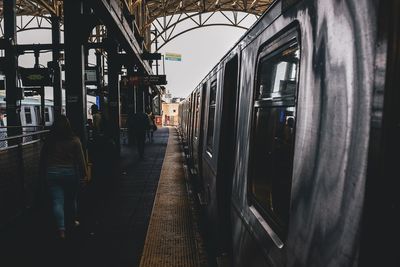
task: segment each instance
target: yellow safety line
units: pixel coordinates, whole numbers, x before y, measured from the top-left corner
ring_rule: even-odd
[[[196,243],[196,234],[194,230],[192,219],[192,215],[187,193],[183,163],[183,159],[179,144],[176,129],[170,128],[168,142],[160,177],[147,234],[140,265],[142,267],[159,267],[166,266],[170,267],[187,266],[202,266],[200,259],[201,253]]]

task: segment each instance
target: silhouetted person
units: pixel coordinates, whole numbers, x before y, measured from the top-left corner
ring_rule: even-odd
[[[46,178],[47,186],[52,202],[52,210],[55,218],[59,238],[64,239],[66,228],[72,226],[77,216],[77,195],[79,187],[79,182],[81,178],[87,181],[87,172],[85,158],[80,140],[72,131],[69,121],[66,116],[62,115],[55,120],[52,126],[49,137],[46,140],[42,149],[42,164]]]
[[[155,123],[155,117],[151,111],[150,110],[147,114],[149,122],[149,126],[147,132],[147,137],[150,143],[154,142],[153,141],[153,139],[154,131],[157,130],[157,127]]]
[[[95,137],[99,135],[103,135],[104,133],[104,123],[102,115],[99,111],[98,106],[95,104],[94,103],[91,107],[92,118],[93,124],[93,132]]]
[[[131,113],[128,119],[128,131],[131,136],[135,138],[139,156],[140,159],[143,159],[144,155],[145,140],[146,136],[146,131],[148,130],[149,126],[149,119],[146,113],[142,112],[137,112],[139,113]]]

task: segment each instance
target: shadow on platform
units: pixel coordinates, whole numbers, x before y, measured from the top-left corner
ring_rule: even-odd
[[[138,266],[144,243],[166,148],[169,134],[168,128],[160,128],[154,134],[154,142],[146,145],[144,160],[139,161],[136,148],[125,145],[121,146],[121,158],[106,176],[101,177],[96,176],[90,184],[80,193],[79,210],[80,226],[70,233],[66,240],[61,241],[55,239],[53,221],[48,208],[33,209],[28,211],[14,223],[5,229],[0,230],[0,266],[8,267],[15,266],[21,267],[40,266],[76,266],[95,267]],[[96,184],[96,179],[102,179],[101,185]]]

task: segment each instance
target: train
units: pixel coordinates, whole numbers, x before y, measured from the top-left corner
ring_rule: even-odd
[[[210,252],[218,266],[319,267],[400,266],[398,249],[399,227],[398,169],[400,145],[400,122],[398,108],[400,101],[400,74],[400,1],[348,0],[284,0],[275,2],[223,57],[179,106],[179,127],[191,172],[191,179],[203,215]]]
[[[22,127],[23,126],[29,127],[34,126],[39,126],[41,122],[40,109],[40,98],[32,97],[27,97],[23,100],[21,100],[20,118]],[[45,99],[45,122],[46,126],[50,126],[54,120],[53,101]],[[0,113],[2,114],[1,123],[3,126],[7,126],[6,109],[6,104],[4,100],[6,94],[0,94]]]
[[[39,96],[28,96],[23,98],[20,105],[21,107],[19,112],[20,116],[21,125],[25,131],[37,130],[36,127],[40,128],[41,122],[41,114],[40,107],[41,101]],[[6,132],[7,123],[6,108],[5,95],[5,91],[0,91],[0,127],[4,127],[0,131]],[[54,121],[54,116],[53,101],[45,98],[45,126],[47,127],[51,126]],[[96,104],[96,97],[87,94],[87,117],[90,118],[90,107],[92,104]],[[65,101],[63,101],[62,109],[62,113],[65,114]]]

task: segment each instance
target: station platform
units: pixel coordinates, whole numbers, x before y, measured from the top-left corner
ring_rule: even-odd
[[[101,189],[95,182],[96,177],[82,190],[79,200],[79,225],[62,240],[56,239],[51,216],[47,208],[33,209],[22,216],[15,222],[0,231],[0,266],[102,266],[106,267],[123,266],[209,266],[204,242],[200,233],[192,198],[188,186],[184,162],[184,156],[179,141],[178,133],[175,128],[160,128],[154,134],[154,142],[146,144],[144,160],[139,160],[135,147],[122,144],[120,160],[104,174]]]

